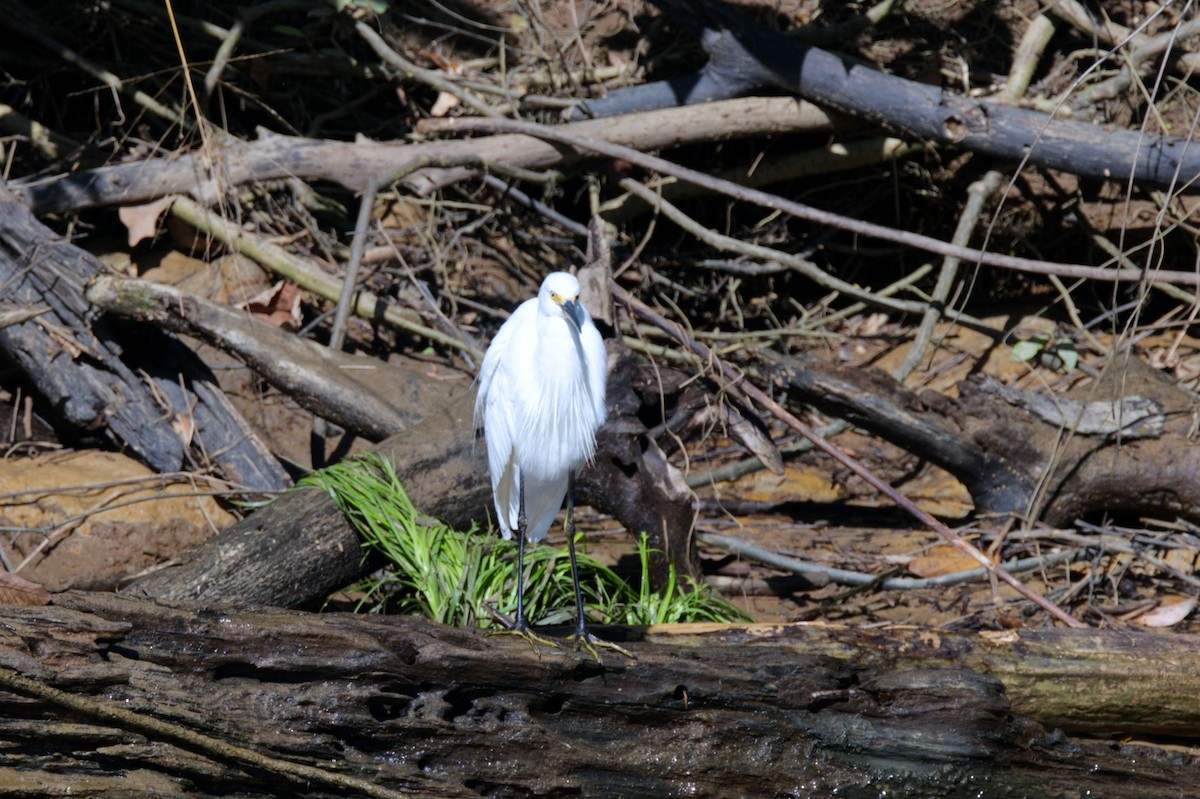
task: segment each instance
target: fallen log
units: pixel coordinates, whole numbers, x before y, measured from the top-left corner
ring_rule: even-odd
[[[623,631],[640,659],[600,664],[578,653],[534,652],[523,641],[402,618],[168,605],[69,591],[42,607],[0,607],[0,797],[71,790],[73,794],[241,796],[479,796],[829,795],[862,792],[902,797],[1031,796],[1179,797],[1200,787],[1200,769],[1191,759],[1151,746],[1069,738],[1041,727],[1035,686],[1050,682],[1064,700],[1074,699],[1068,718],[1083,718],[1112,692],[1135,682],[1159,702],[1131,712],[1144,719],[1170,705],[1186,716],[1190,736],[1199,733],[1195,707],[1197,643],[1182,637],[1063,630],[1010,633],[1005,637],[937,635],[903,627],[862,631],[831,627],[723,628],[678,635],[657,628]],[[1125,680],[1095,667],[1097,654],[1116,649],[1141,654],[1118,662]],[[984,656],[976,669],[953,662],[973,650]],[[1128,729],[1114,716],[1109,733]],[[1155,679],[1136,679],[1151,668]]]
[[[371,176],[384,183],[402,176],[410,189],[423,194],[486,168],[553,169],[579,160],[584,154],[523,136],[496,136],[483,141],[440,141],[420,143],[318,140],[274,134],[262,129],[256,142],[224,141],[215,157],[221,171],[211,171],[214,153],[198,153],[114,165],[13,185],[31,209],[40,214],[105,206],[135,204],[175,194],[186,194],[205,204],[211,204],[227,189],[251,182],[290,178],[330,180],[353,191],[362,191]],[[647,149],[668,148],[695,141],[827,129],[830,121],[821,111],[790,98],[747,98],[702,109],[629,116],[616,120],[589,121],[568,126],[580,134]]]
[[[130,360],[123,342],[130,331],[113,318],[95,318],[84,297],[84,284],[105,271],[102,263],[41,224],[10,190],[0,185],[0,280],[6,300],[24,306],[47,306],[49,311],[22,323],[0,328],[0,351],[21,368],[43,399],[55,422],[71,436],[93,435],[134,452],[141,460],[159,471],[178,471],[189,457],[197,463],[213,462],[225,479],[254,490],[275,491],[288,485],[290,479],[223,394],[208,368],[189,350],[168,334],[153,330],[140,333],[139,348],[170,360]]]
[[[1200,455],[1191,439],[1192,397],[1165,376],[1133,357],[1111,364],[1099,380],[1080,385],[1063,396],[1013,390],[985,377],[961,382],[957,399],[927,390],[917,395],[880,370],[836,368],[810,357],[794,356],[780,361],[779,379],[794,399],[851,422],[943,468],[960,480],[971,494],[977,513],[1014,514],[1056,526],[1070,526],[1078,519],[1097,513],[1143,514],[1155,518],[1180,516],[1200,520]]]
[[[794,93],[830,111],[846,114],[902,132],[918,141],[937,143],[1010,161],[1061,170],[1084,177],[1160,187],[1189,188],[1200,173],[1200,155],[1185,136],[1151,135],[1142,130],[1116,130],[1078,121],[1059,119],[1041,112],[991,100],[952,94],[939,87],[904,79],[786,36],[719,0],[654,0],[655,4],[674,19],[694,29],[710,59],[700,73],[626,90],[585,104],[583,112],[602,116],[632,107],[641,109],[731,97],[767,86]]]

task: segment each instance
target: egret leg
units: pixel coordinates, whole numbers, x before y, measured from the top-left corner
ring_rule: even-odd
[[[487,635],[508,634],[517,635],[525,639],[539,656],[538,643],[550,646],[556,646],[554,641],[536,634],[529,624],[525,615],[523,599],[524,589],[524,554],[527,528],[523,484],[519,484],[518,538],[517,606],[515,620],[510,629],[491,631]]]
[[[573,517],[575,484],[575,474],[572,470],[568,476],[568,485],[565,528],[568,545],[578,619],[577,628],[573,636],[576,651],[586,649],[598,662],[602,664],[597,648],[610,649],[635,661],[637,657],[620,645],[596,637],[587,630],[585,612],[579,579],[575,546],[575,529]]]

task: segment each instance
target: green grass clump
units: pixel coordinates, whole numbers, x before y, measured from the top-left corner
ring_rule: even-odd
[[[357,586],[366,593],[359,606],[373,611],[420,615],[448,625],[489,627],[495,623],[487,607],[515,616],[517,543],[494,536],[479,535],[475,528],[463,533],[418,514],[387,459],[369,454],[320,470],[299,482],[326,491],[360,533],[366,551],[382,556],[388,566]],[[706,585],[690,579],[685,587],[677,578],[673,566],[662,592],[649,591],[648,571],[650,550],[644,532],[637,545],[642,575],[635,589],[611,569],[578,552],[581,588],[591,621],[633,625],[701,621],[748,621],[748,617]],[[567,624],[575,615],[568,550],[539,545],[526,547],[525,608],[530,619],[540,624]]]

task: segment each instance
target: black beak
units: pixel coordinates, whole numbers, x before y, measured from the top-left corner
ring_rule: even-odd
[[[575,328],[576,332],[581,332],[584,318],[584,308],[576,301],[564,301],[561,306],[564,316],[570,323]]]

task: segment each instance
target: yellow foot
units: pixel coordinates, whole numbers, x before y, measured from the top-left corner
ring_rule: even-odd
[[[635,655],[623,647],[613,642],[606,641],[595,636],[586,630],[580,630],[570,636],[568,640],[574,641],[574,651],[586,650],[596,660],[598,664],[603,665],[598,649],[609,649],[632,660],[638,660]]]
[[[508,635],[516,635],[522,638],[530,645],[534,652],[540,657],[541,653],[537,644],[558,648],[558,644],[554,640],[541,636],[534,632],[532,628],[527,625],[521,626],[515,626],[509,629],[495,630],[490,630],[485,633],[486,636]]]

